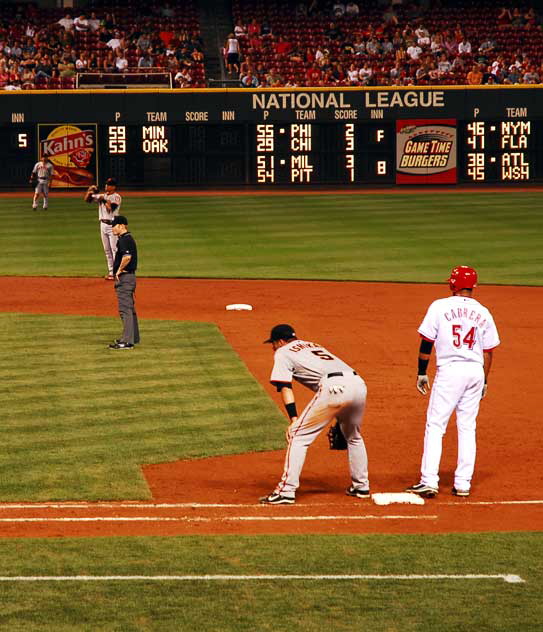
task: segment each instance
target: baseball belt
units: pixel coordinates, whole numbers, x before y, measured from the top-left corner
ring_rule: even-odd
[[[327,378],[338,377],[342,376],[345,374],[342,372],[333,372],[328,374],[327,373]],[[352,371],[353,375],[357,375],[356,371]]]

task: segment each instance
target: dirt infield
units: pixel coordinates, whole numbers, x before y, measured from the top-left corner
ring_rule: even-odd
[[[345,455],[330,452],[322,435],[309,451],[295,507],[263,507],[256,505],[258,497],[272,490],[282,470],[283,451],[151,465],[143,469],[153,496],[152,503],[0,505],[0,536],[32,536],[243,533],[413,533],[467,531],[538,530],[543,520],[543,474],[540,464],[543,442],[540,426],[543,390],[536,387],[540,350],[539,334],[543,324],[543,288],[480,286],[477,297],[494,312],[503,342],[496,355],[488,396],[482,404],[478,426],[478,458],[472,496],[467,501],[450,496],[456,449],[454,421],[446,437],[442,465],[442,495],[424,506],[396,505],[381,507],[343,495],[348,478]],[[320,340],[359,370],[368,384],[368,407],[363,432],[367,443],[373,492],[400,491],[418,478],[426,402],[414,388],[418,342],[416,328],[429,301],[447,294],[446,287],[433,285],[292,281],[170,280],[140,279],[137,296],[140,317],[215,322],[258,381],[277,402],[277,394],[268,384],[272,352],[261,343],[274,323],[291,322],[302,337]],[[116,303],[111,284],[99,279],[18,278],[0,277],[0,312],[54,313],[116,316]],[[253,312],[227,312],[224,305],[241,302],[253,304]],[[306,402],[310,394],[298,389],[299,402]]]

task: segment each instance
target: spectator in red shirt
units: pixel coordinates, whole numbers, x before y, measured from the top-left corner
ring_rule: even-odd
[[[278,36],[280,37],[275,45],[275,50],[278,55],[287,55],[292,48],[292,44],[288,41],[282,36]]]
[[[173,30],[171,26],[162,24],[160,29],[159,36],[164,45],[165,48],[167,48],[171,42],[174,36]]]
[[[249,25],[247,30],[249,36],[254,35],[255,35],[259,36],[261,33],[261,29],[260,25],[257,21],[255,17],[253,19]]]

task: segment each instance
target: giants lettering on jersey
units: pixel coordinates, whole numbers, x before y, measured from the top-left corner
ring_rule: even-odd
[[[486,324],[486,320],[480,313],[465,307],[459,308],[451,308],[448,312],[444,313],[444,317],[450,322],[456,319],[466,318],[472,321],[481,328]]]

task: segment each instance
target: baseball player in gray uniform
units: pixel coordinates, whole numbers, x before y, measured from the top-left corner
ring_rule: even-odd
[[[107,178],[105,188],[105,193],[99,193],[97,187],[93,185],[87,191],[84,198],[87,203],[98,203],[99,213],[100,233],[107,264],[108,271],[104,279],[114,281],[113,266],[117,249],[117,239],[112,230],[112,222],[114,217],[118,216],[122,202],[122,198],[116,190],[117,184],[115,178]]]
[[[273,505],[294,504],[307,449],[333,418],[337,419],[347,442],[351,484],[345,493],[358,498],[370,498],[366,449],[360,430],[366,402],[367,387],[362,378],[348,365],[319,344],[298,339],[293,328],[287,324],[280,324],[272,328],[270,338],[264,342],[271,343],[274,353],[274,363],[270,380],[281,394],[286,410],[291,422],[287,431],[288,445],[282,477],[272,493],[259,499],[261,503]],[[298,417],[292,386],[293,379],[312,390],[316,394]]]
[[[47,156],[45,156],[34,165],[29,181],[32,185],[36,180],[36,184],[33,198],[32,207],[35,211],[37,208],[40,195],[43,197],[43,208],[44,210],[48,208],[48,202],[49,186],[52,179],[54,169],[53,165]]]

